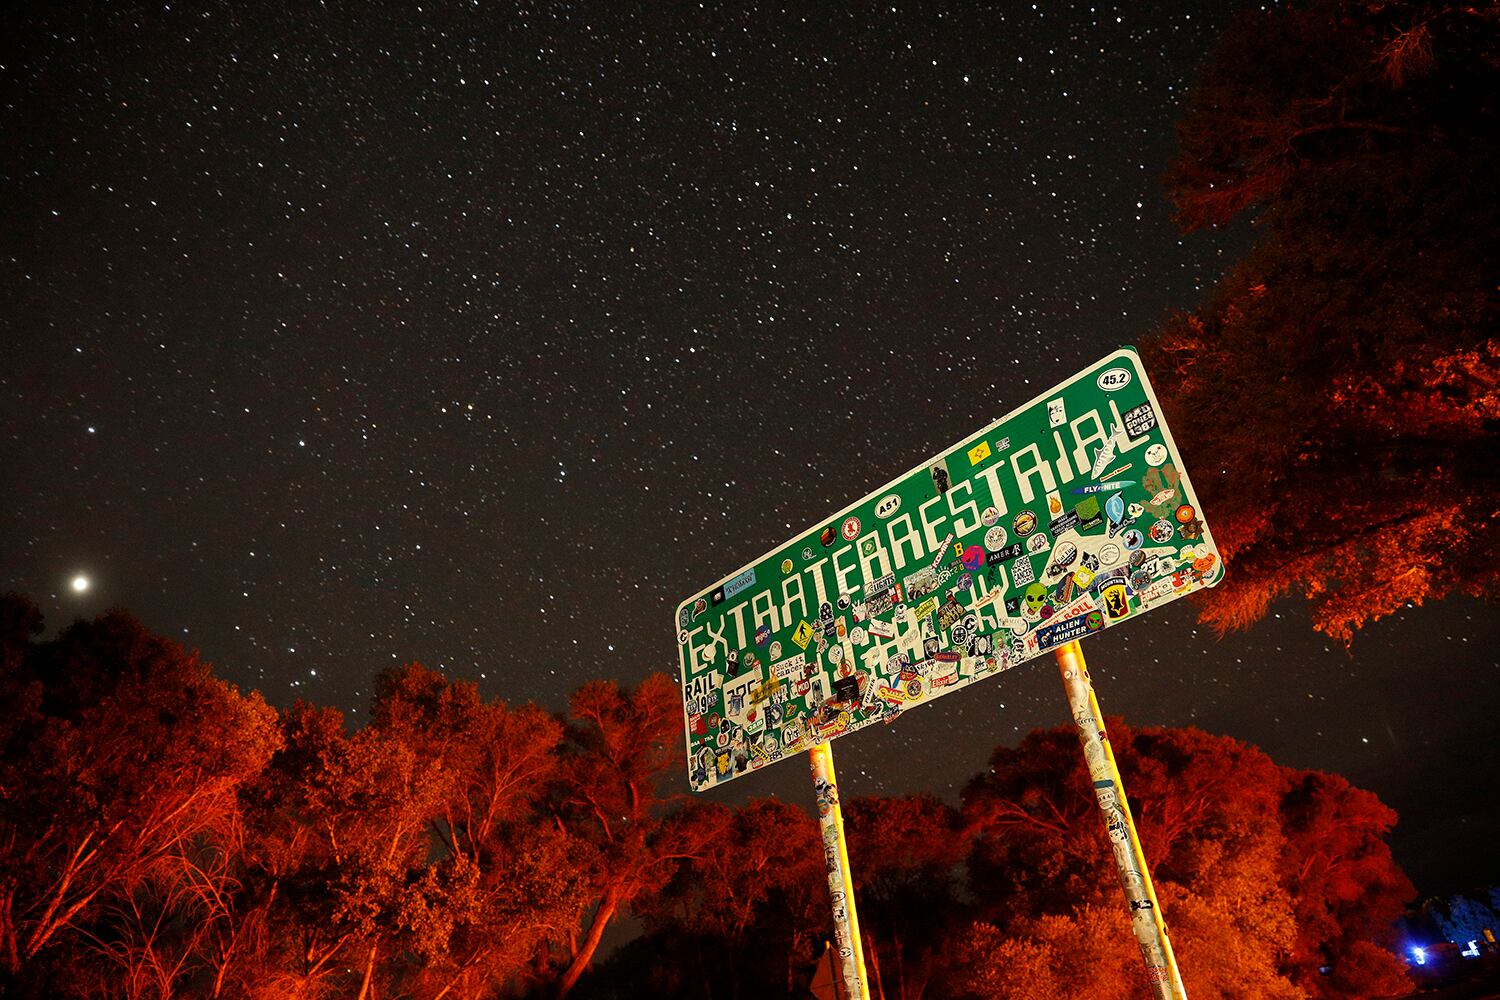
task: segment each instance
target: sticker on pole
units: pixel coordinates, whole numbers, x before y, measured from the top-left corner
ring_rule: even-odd
[[[1111,627],[1223,579],[1223,565],[1155,396],[1134,349],[1125,347],[686,599],[674,612],[685,710],[689,781],[694,790],[706,789],[901,713],[1065,644]]]

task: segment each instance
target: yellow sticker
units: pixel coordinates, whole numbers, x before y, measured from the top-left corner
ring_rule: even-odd
[[[751,703],[758,705],[770,699],[781,687],[783,682],[778,678],[772,678],[754,689],[751,694]]]
[[[1086,567],[1081,567],[1072,575],[1078,586],[1087,588],[1095,576],[1094,572]]]
[[[801,649],[806,649],[813,636],[813,630],[810,624],[803,619],[794,632],[792,638],[793,642],[797,644]]]
[[[937,608],[937,602],[935,598],[929,598],[917,607],[914,615],[919,619],[935,612]]]
[[[992,452],[988,441],[981,441],[966,452],[972,465],[976,465],[991,456]]]

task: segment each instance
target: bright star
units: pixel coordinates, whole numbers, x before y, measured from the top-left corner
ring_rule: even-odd
[[[90,588],[91,582],[87,576],[80,574],[74,577],[71,582],[71,588],[76,593],[84,593]]]

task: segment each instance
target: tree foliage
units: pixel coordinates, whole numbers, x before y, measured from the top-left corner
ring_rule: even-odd
[[[1398,992],[1405,986],[1397,959],[1383,949],[1412,890],[1382,840],[1396,819],[1377,799],[1334,776],[1279,767],[1255,747],[1192,729],[1129,729],[1116,719],[1108,728],[1180,963],[1193,992],[1224,997],[1359,997]],[[974,848],[968,859],[978,940],[1004,938],[1014,956],[1000,968],[984,968],[982,951],[959,950],[955,974],[976,997],[1020,995],[1050,982],[1058,995],[1075,995],[1079,967],[1092,969],[1090,995],[1126,998],[1140,991],[1142,970],[1120,909],[1111,856],[1071,726],[1030,733],[1017,748],[997,748],[989,769],[964,790],[964,814],[975,830]]]
[[[659,997],[728,1000],[802,995],[832,930],[821,835],[808,810],[773,800],[685,804],[670,788],[682,769],[678,689],[661,674],[630,688],[596,680],[580,687],[564,715],[481,698],[475,688],[413,663],[378,676],[368,725],[352,731],[339,711],[299,702],[280,712],[216,679],[207,663],[116,611],[41,641],[41,618],[25,600],[0,598],[0,695],[11,708],[0,726],[0,993],[133,998],[360,998]],[[926,795],[848,801],[846,819],[870,979],[877,999],[1134,994],[1141,975],[1093,798],[1070,728],[1033,732],[1016,748],[1000,748],[957,807]],[[1397,961],[1380,947],[1411,889],[1384,845],[1395,814],[1339,777],[1280,768],[1252,747],[1192,730],[1133,730],[1110,726],[1190,985],[1202,996],[1351,998],[1400,988]],[[603,958],[606,931],[629,917],[641,933]]]
[[[1455,593],[1494,597],[1500,524],[1494,445],[1500,425],[1500,297],[1496,293],[1500,197],[1493,182],[1500,159],[1500,16],[1494,6],[1374,0],[1323,0],[1245,16],[1224,37],[1190,98],[1168,184],[1183,223],[1191,228],[1252,214],[1260,234],[1248,256],[1228,273],[1207,306],[1171,321],[1142,347],[1230,571],[1227,584],[1204,597],[1206,618],[1224,630],[1259,619],[1273,599],[1290,592],[1310,599],[1315,626],[1338,639],[1406,604]]]
[[[247,696],[213,677],[207,664],[118,611],[72,626],[50,642],[31,642],[42,621],[33,606],[12,594],[0,599],[0,621],[6,628],[0,702],[8,706],[0,737],[0,968],[12,983],[36,968],[68,974],[68,963],[58,957],[64,939],[92,958],[88,965],[146,995],[153,980],[174,979],[184,968],[191,943],[167,941],[164,925],[180,918],[200,932],[223,916],[223,896],[229,887],[224,857],[241,835],[237,793],[257,776],[278,744],[274,713],[256,694]]]

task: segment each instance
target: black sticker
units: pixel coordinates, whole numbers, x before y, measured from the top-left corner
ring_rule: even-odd
[[[1054,536],[1062,533],[1078,525],[1080,521],[1079,515],[1074,512],[1067,512],[1049,521],[1049,527]]]
[[[1146,402],[1126,412],[1122,417],[1127,435],[1132,439],[1143,437],[1157,426],[1156,417],[1150,403]]]
[[[835,700],[841,702],[853,702],[858,700],[860,696],[857,675],[843,678],[836,679],[833,684]]]
[[[986,564],[993,565],[1014,559],[1024,554],[1024,546],[1020,543],[1013,543],[986,555]]]

